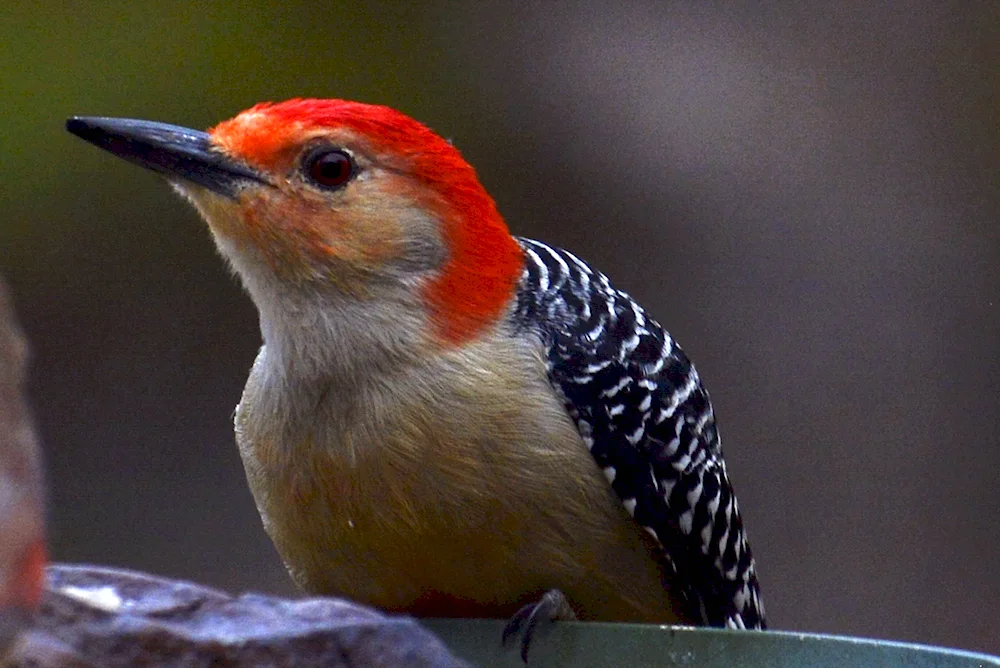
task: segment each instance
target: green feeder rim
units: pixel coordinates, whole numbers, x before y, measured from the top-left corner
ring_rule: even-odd
[[[701,667],[793,668],[859,666],[893,668],[977,668],[1000,665],[1000,657],[977,653],[913,643],[821,634],[783,631],[751,632],[699,627],[591,622],[557,622],[539,626],[530,647],[529,666],[579,668],[617,666],[636,668],[675,666]],[[455,655],[477,666],[524,667],[519,654],[519,636],[502,648],[499,641],[506,621],[481,619],[425,619],[420,622],[439,636]]]

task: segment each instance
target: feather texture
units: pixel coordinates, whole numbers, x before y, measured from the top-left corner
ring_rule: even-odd
[[[756,570],[736,500],[726,470],[710,400],[695,369],[667,332],[626,294],[613,288],[607,278],[568,252],[531,240],[519,239],[527,259],[512,319],[517,326],[539,333],[548,349],[548,376],[579,429],[580,435],[627,511],[663,548],[663,557],[687,596],[690,615],[708,625],[764,629],[765,623]]]

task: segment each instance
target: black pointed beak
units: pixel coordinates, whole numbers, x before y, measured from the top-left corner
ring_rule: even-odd
[[[66,121],[66,129],[75,135],[128,161],[160,173],[172,179],[181,179],[204,187],[219,194],[234,198],[247,186],[269,183],[264,176],[246,165],[229,158],[214,148],[208,133],[173,125],[142,120],[96,117],[72,117]]]

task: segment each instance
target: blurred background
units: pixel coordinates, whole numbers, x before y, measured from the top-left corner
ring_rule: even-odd
[[[0,263],[34,347],[32,397],[49,467],[51,548],[55,559],[122,565],[225,587],[291,594],[293,589],[259,523],[232,436],[231,415],[260,341],[254,308],[216,255],[204,224],[155,176],[87,145],[62,130],[70,114],[131,116],[205,128],[260,100],[305,96],[352,98],[395,106],[452,138],[478,170],[515,232],[567,247],[606,272],[670,329],[695,361],[714,398],[730,470],[749,529],[772,627],[920,641],[1000,653],[1000,171],[1000,4],[955,2],[577,3],[65,3],[43,0],[0,8]]]

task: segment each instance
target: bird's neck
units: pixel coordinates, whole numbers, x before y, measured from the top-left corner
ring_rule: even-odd
[[[403,363],[420,349],[420,336],[426,329],[426,314],[413,295],[412,287],[385,283],[370,286],[366,294],[344,294],[336,285],[319,282],[296,284],[280,278],[263,256],[250,246],[237,246],[225,236],[216,235],[217,246],[239,277],[258,310],[261,335],[267,350],[268,376],[283,383],[286,379],[299,385],[336,378],[348,382],[377,372],[388,365]]]
[[[304,293],[296,290],[264,295],[251,293],[258,308],[261,332],[268,352],[268,363],[273,373],[296,382],[331,382],[356,384],[368,378],[410,364],[424,348],[418,336],[426,329],[423,311],[400,300],[388,303],[382,299],[360,300],[335,293]]]

